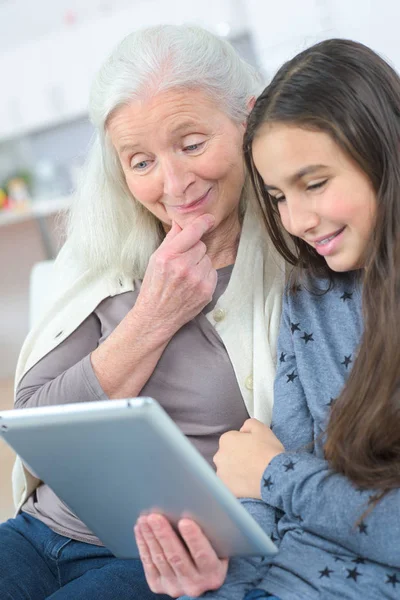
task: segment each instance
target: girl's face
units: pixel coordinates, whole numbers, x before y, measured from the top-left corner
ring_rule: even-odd
[[[363,267],[365,251],[374,226],[376,210],[376,195],[369,179],[356,163],[346,155],[327,133],[319,131],[312,131],[293,126],[278,123],[270,124],[266,123],[261,126],[253,143],[253,160],[273,201],[277,206],[284,228],[292,235],[302,239],[323,256],[331,269],[338,272],[349,271]]]

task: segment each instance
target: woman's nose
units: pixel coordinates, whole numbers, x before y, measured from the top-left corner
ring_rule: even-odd
[[[174,158],[175,159],[170,159],[163,164],[163,182],[164,194],[169,197],[176,198],[180,198],[184,196],[187,189],[194,180],[194,175],[185,163],[184,161]]]

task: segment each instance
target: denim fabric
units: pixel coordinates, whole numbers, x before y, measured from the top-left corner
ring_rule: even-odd
[[[263,590],[255,589],[249,592],[245,595],[244,600],[266,600],[264,599],[273,600],[281,600],[276,596],[270,595],[269,593]]]
[[[168,596],[153,594],[148,588],[140,560],[125,560],[115,558],[106,548],[77,541],[58,535],[37,519],[23,513],[17,517],[0,525],[0,600],[117,600],[169,600]]]

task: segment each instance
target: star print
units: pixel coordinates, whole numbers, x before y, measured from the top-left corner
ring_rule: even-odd
[[[357,567],[351,570],[349,569],[345,569],[349,572],[348,573],[347,579],[353,579],[356,583],[359,576],[362,576],[362,573],[358,572]]]
[[[287,383],[292,382],[297,378],[297,374],[295,374],[295,371],[291,371],[293,372],[287,375]]]
[[[344,292],[342,296],[339,298],[344,302],[345,302],[352,299],[353,293],[345,292]]]
[[[286,472],[294,470],[295,464],[291,459],[289,462],[283,465],[285,469]]]
[[[293,288],[294,291],[296,292],[300,292],[302,289],[301,285],[295,285]]]
[[[292,323],[291,321],[291,330],[292,334],[296,331],[300,331],[300,326],[299,328],[300,323]]]
[[[392,585],[394,589],[399,582],[400,585],[400,581],[398,578],[397,580],[397,575],[395,573],[391,575],[387,574],[386,573],[387,579],[386,584],[392,584]]]
[[[285,358],[287,354],[283,352],[282,352],[280,356],[279,360],[282,364],[282,362],[286,362],[285,359]]]
[[[273,483],[270,476],[266,479],[264,477],[264,487],[267,487],[268,491],[273,485]]]
[[[340,363],[345,366],[346,370],[351,362],[352,363],[351,355],[347,356],[345,354],[344,361]]]
[[[361,557],[357,557],[357,558],[352,560],[353,563],[358,564],[365,564],[365,559]]]
[[[359,525],[358,524],[359,532],[359,533],[367,535],[367,530],[368,526],[366,525],[364,521],[361,521]]]
[[[294,515],[294,518],[300,523],[301,523],[305,520],[299,515]]]
[[[325,567],[325,569],[319,571],[320,575],[319,579],[325,577],[330,578],[330,574],[335,572],[327,567]]]
[[[314,341],[313,337],[313,333],[307,334],[305,331],[302,337],[301,335],[301,339],[303,339],[305,343],[306,344],[311,341]]]
[[[335,562],[345,562],[344,559],[338,556],[335,556],[334,559]]]
[[[332,398],[331,396],[329,403],[328,401],[327,406],[332,407],[334,403],[336,400],[336,398]]]

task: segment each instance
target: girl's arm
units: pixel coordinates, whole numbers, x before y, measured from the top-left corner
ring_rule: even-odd
[[[264,472],[261,491],[262,499],[268,504],[282,511],[302,529],[345,547],[359,557],[399,567],[400,561],[400,491],[396,490],[387,495],[370,512],[377,490],[360,491],[345,477],[332,471],[327,461],[312,454],[312,438],[321,435],[319,431],[313,432],[313,425],[296,365],[296,359],[291,338],[291,327],[297,323],[291,323],[288,303],[285,302],[278,358],[284,359],[278,365],[275,387],[275,399],[273,421],[273,432],[284,446],[285,452],[274,457]]]
[[[285,512],[288,518],[298,523],[300,528],[340,545],[362,558],[396,567],[400,565],[400,490],[392,491],[373,507],[377,491],[373,490],[360,491],[344,476],[333,472],[326,461],[306,453],[286,452],[275,457],[264,472],[262,492],[262,497],[265,502]]]

